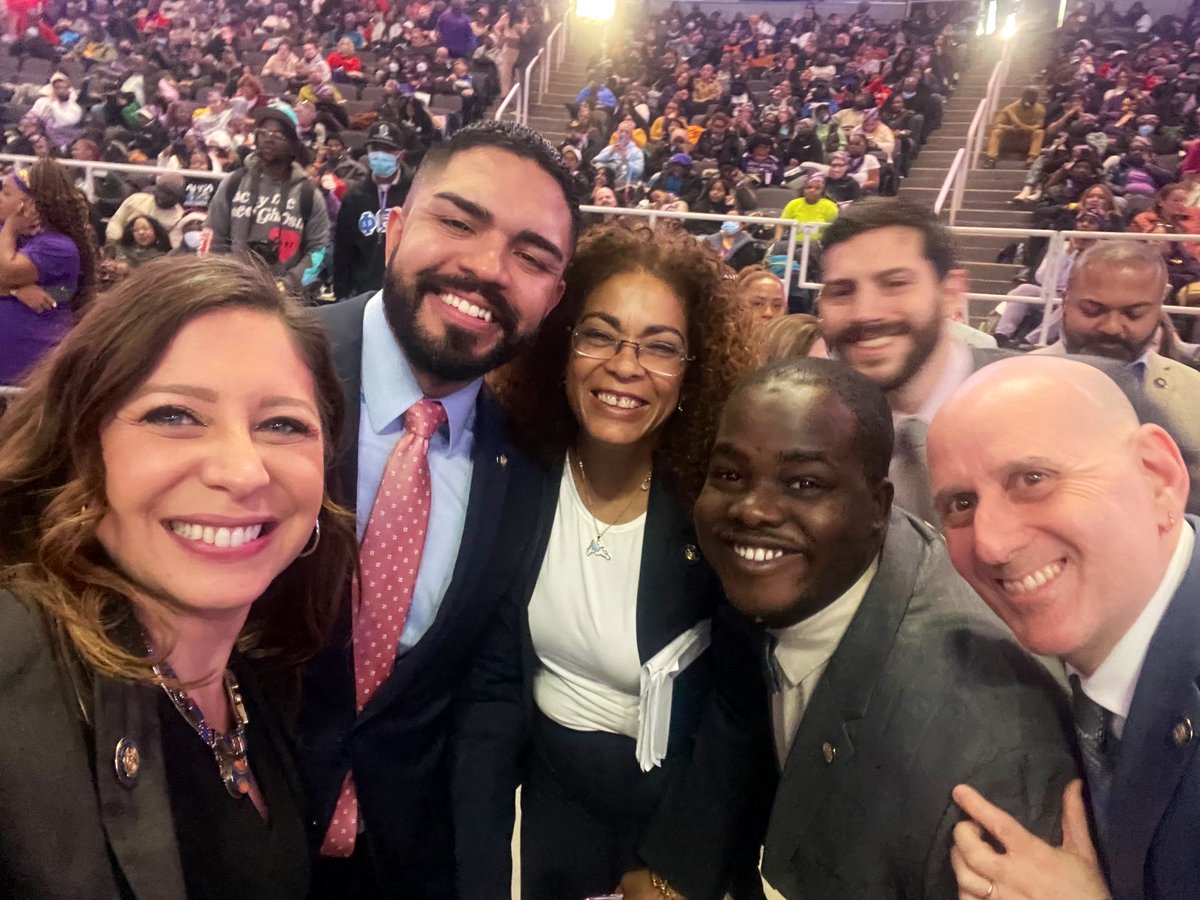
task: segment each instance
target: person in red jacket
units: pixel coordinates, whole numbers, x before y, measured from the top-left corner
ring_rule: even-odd
[[[330,67],[335,81],[345,81],[349,79],[363,79],[362,63],[355,50],[353,43],[349,38],[344,37],[338,41],[334,51],[328,56],[326,60]]]

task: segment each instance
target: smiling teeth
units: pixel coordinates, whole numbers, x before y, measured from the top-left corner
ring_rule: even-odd
[[[1043,586],[1057,577],[1064,570],[1061,563],[1056,562],[1047,565],[1020,579],[1008,580],[1001,580],[1001,585],[1005,591],[1016,594],[1020,594]]]
[[[771,561],[779,558],[784,555],[785,551],[779,549],[758,547],[753,547],[738,545],[734,545],[733,550],[740,557],[749,561],[760,562]]]
[[[483,309],[452,293],[445,293],[439,296],[442,302],[466,314],[488,323],[492,322],[493,316],[490,310]]]
[[[235,548],[258,538],[263,527],[262,523],[250,526],[233,528],[205,526],[181,521],[169,522],[170,529],[179,536],[192,541],[200,542],[220,548]]]
[[[866,340],[859,342],[859,346],[872,349],[885,346],[891,341],[891,337],[880,337]]]
[[[595,395],[603,404],[623,409],[634,409],[644,405],[643,402],[632,397],[622,396],[606,392],[597,392]]]

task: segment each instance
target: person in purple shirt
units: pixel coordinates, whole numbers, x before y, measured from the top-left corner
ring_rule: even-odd
[[[50,159],[42,159],[25,171],[15,170],[4,178],[0,194],[0,329],[0,385],[18,385],[34,364],[63,338],[94,292],[96,254],[89,223],[91,217],[86,196],[75,187],[67,170]]]
[[[446,47],[452,58],[470,59],[476,47],[477,41],[471,26],[471,20],[464,8],[466,0],[452,0],[448,8],[437,18],[436,26],[442,46]]]

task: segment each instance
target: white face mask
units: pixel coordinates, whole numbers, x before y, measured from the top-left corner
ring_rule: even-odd
[[[182,235],[182,244],[189,250],[194,251],[198,249],[201,243],[203,234],[202,231],[196,230],[184,232]]]

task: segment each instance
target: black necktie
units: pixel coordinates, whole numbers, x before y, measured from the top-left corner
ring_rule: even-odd
[[[1084,762],[1094,812],[1098,821],[1102,819],[1107,806],[1112,784],[1117,740],[1111,731],[1111,713],[1093,700],[1083,691],[1078,675],[1071,675],[1072,707],[1074,722]]]

